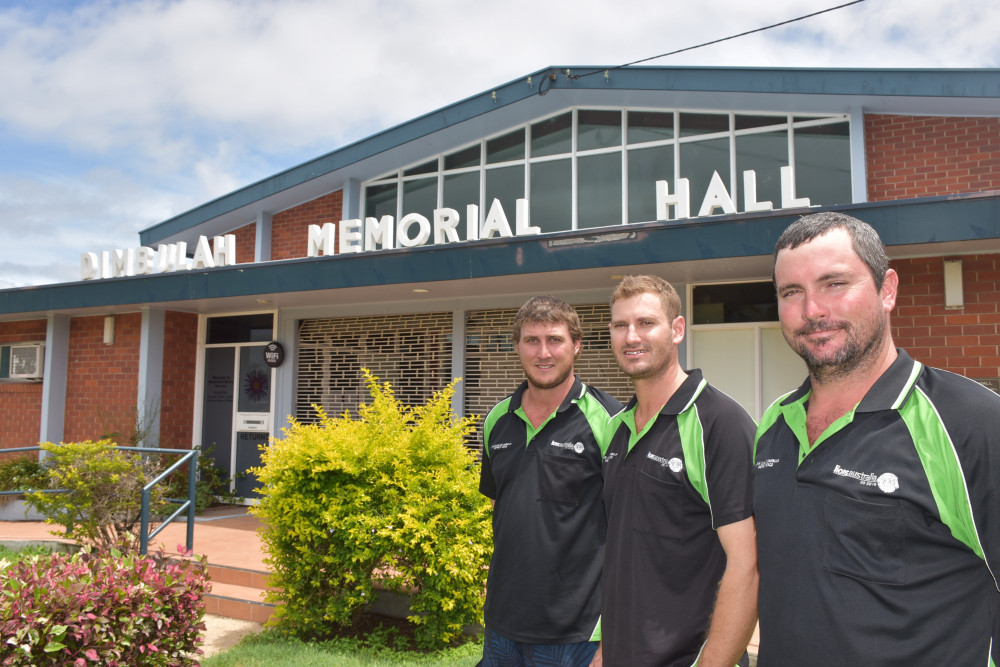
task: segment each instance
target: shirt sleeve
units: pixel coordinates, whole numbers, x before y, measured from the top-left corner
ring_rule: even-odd
[[[741,405],[721,392],[717,392],[713,401],[714,409],[704,423],[705,472],[708,498],[711,507],[714,528],[743,520],[753,515],[753,465],[752,461],[755,426],[753,420]]]

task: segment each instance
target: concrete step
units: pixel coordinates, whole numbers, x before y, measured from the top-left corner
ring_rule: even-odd
[[[269,619],[274,610],[274,604],[263,601],[268,587],[269,573],[241,568],[220,565],[208,564],[207,572],[212,583],[210,593],[205,596],[206,613],[236,619],[264,623]]]

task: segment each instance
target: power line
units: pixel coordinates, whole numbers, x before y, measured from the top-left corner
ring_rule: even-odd
[[[683,48],[624,64],[610,69],[620,69],[657,59],[697,49],[783,26],[834,11],[864,2],[867,0],[854,0],[846,3],[777,23],[688,47]],[[610,70],[596,70],[587,74],[573,75],[567,71],[566,76],[570,79],[575,80]],[[544,81],[539,87],[539,94],[543,94]],[[554,75],[549,75],[549,80],[555,80]]]

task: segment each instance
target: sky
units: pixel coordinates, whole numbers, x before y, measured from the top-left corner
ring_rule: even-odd
[[[80,280],[80,253],[138,246],[139,231],[225,194],[390,127],[549,66],[620,65],[770,25],[842,4],[845,0],[771,0],[767,3],[721,0],[682,3],[666,0],[107,0],[0,0],[0,289]],[[1000,3],[951,0],[868,0],[774,29],[647,62],[654,66],[871,67],[1000,67]]]

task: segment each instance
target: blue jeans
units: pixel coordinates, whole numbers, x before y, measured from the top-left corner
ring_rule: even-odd
[[[563,644],[532,644],[512,641],[486,628],[484,640],[484,656],[476,667],[588,667],[598,647],[598,642],[583,642]]]

